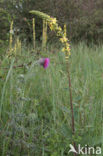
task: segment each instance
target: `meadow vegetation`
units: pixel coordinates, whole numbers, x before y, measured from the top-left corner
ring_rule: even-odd
[[[71,116],[69,99],[68,86],[68,82],[66,70],[64,53],[61,50],[61,46],[58,44],[50,45],[48,44],[46,52],[44,53],[39,46],[34,51],[31,47],[27,48],[23,45],[22,48],[21,55],[16,56],[16,58],[9,59],[3,55],[1,56],[2,62],[0,69],[0,136],[0,155],[4,156],[7,155],[18,155],[55,156],[64,156],[68,155],[69,144],[75,141],[77,145],[79,143],[83,145],[87,144],[91,146],[101,146],[103,151],[102,145],[103,141],[103,101],[103,57],[103,46],[95,46],[87,47],[84,43],[80,43],[77,45],[71,45],[71,52],[70,63],[73,99],[74,110],[75,124],[75,135],[72,135],[71,126]],[[46,70],[42,67],[35,64],[35,62],[40,56],[45,57],[49,57],[51,61],[49,68]],[[19,65],[24,63],[24,66],[15,68],[14,67]],[[32,62],[32,64],[28,66],[28,62]],[[37,54],[37,51],[41,52],[41,54]]]
[[[83,147],[94,147],[92,148],[101,147],[102,152],[101,156],[103,155],[103,47],[102,43],[103,39],[103,22],[102,18],[103,8],[103,0],[82,0],[73,0],[67,1],[57,0],[51,1],[45,0],[43,1],[39,0],[37,4],[34,0],[7,0],[9,1],[2,0],[0,3],[0,156],[70,156],[78,156],[74,153],[68,153],[70,149],[70,144],[74,146],[76,151],[79,144]],[[45,60],[47,60],[47,64],[44,65]],[[93,156],[92,152],[88,155]]]

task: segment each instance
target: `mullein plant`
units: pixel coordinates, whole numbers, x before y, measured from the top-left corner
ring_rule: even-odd
[[[66,38],[67,36],[67,31],[66,24],[64,24],[64,34]]]
[[[19,38],[17,38],[13,49],[14,53],[15,56],[20,55],[21,55],[21,40],[20,42]]]
[[[21,56],[21,42],[19,38],[18,37],[16,41],[17,49],[17,53],[18,51]]]
[[[32,19],[33,31],[33,46],[35,50],[35,43],[36,39],[35,28],[35,18]]]
[[[70,71],[69,58],[71,54],[70,50],[70,46],[68,38],[66,36],[66,25],[64,25],[64,30],[62,30],[62,29],[58,24],[57,19],[50,16],[46,14],[39,11],[32,10],[34,11],[30,11],[30,13],[34,14],[40,17],[44,20],[46,20],[48,25],[50,29],[50,30],[55,32],[57,37],[59,37],[61,44],[62,42],[63,49],[62,47],[62,52],[66,53],[65,54],[65,58],[68,76],[69,88],[70,100],[71,116],[72,134],[75,135],[75,131],[74,118],[73,102],[72,101],[72,90],[71,86]],[[75,148],[75,143],[73,140],[73,142]],[[76,153],[73,154],[76,155]]]
[[[9,51],[8,55],[10,56],[12,53],[13,48],[12,50],[13,37],[13,21],[11,21],[10,28],[10,32],[9,45]]]
[[[9,44],[9,48],[8,57],[10,57],[15,55],[16,56],[19,51],[19,54],[21,54],[21,40],[20,42],[19,38],[17,38],[15,43],[13,47],[13,33],[14,35],[13,26],[13,20],[10,25],[10,33]]]

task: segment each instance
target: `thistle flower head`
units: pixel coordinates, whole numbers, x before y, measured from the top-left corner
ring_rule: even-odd
[[[48,58],[42,58],[37,62],[42,66],[43,66],[44,69],[48,68],[48,67],[50,63],[50,59]]]

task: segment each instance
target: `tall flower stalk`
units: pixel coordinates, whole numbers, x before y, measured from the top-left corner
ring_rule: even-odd
[[[32,21],[33,29],[33,46],[35,50],[35,42],[36,38],[35,33],[35,19],[34,17]]]
[[[65,38],[67,35],[67,33],[66,24],[64,24],[64,32]]]
[[[13,21],[11,21],[10,28],[10,32],[9,45],[9,54],[10,56],[12,52],[12,48],[13,38]]]
[[[38,11],[32,10],[34,11],[30,11],[30,13],[34,14],[40,17],[41,17],[41,18],[46,20],[51,31],[54,31],[56,33],[56,37],[57,35],[60,39],[61,44],[62,42],[63,49],[62,47],[62,52],[66,53],[65,54],[65,58],[68,76],[69,89],[70,99],[70,104],[71,114],[71,118],[72,128],[71,126],[72,130],[72,134],[75,135],[75,131],[74,118],[73,102],[72,101],[72,90],[71,83],[70,72],[69,57],[71,54],[70,50],[70,46],[68,38],[65,36],[67,36],[66,33],[66,25],[64,25],[64,30],[61,30],[63,29],[59,26],[56,18],[51,17],[48,15],[44,13]],[[75,148],[75,142],[73,142],[74,146]],[[74,153],[74,156],[76,156],[76,153]]]
[[[20,42],[19,38],[17,38],[13,49],[14,51],[15,56],[19,54],[20,56],[21,54],[21,40]]]

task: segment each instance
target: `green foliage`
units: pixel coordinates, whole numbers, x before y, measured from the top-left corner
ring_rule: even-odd
[[[77,45],[72,45],[71,68],[71,76],[72,84],[73,100],[75,120],[75,124],[76,130],[75,136],[72,136],[71,125],[71,117],[69,100],[67,75],[66,73],[64,55],[61,51],[61,49],[54,48],[59,45],[51,46],[48,45],[47,53],[41,55],[48,56],[51,60],[50,67],[46,70],[39,66],[33,65],[38,58],[39,57],[33,54],[29,48],[29,50],[22,48],[21,56],[16,57],[14,62],[12,58],[11,61],[4,56],[1,63],[0,70],[0,105],[2,101],[2,103],[0,120],[0,155],[33,155],[42,156],[40,155],[49,156],[68,156],[69,144],[75,140],[76,144],[80,144],[83,145],[87,144],[90,146],[101,146],[103,143],[102,135],[103,131],[102,123],[103,124],[102,112],[103,108],[102,104],[103,102],[103,73],[102,75],[103,67],[103,47],[94,47],[88,48],[85,44],[81,43]],[[26,66],[19,68],[14,68],[12,67],[23,63]],[[29,61],[33,61],[32,65],[27,65]],[[55,54],[51,53],[52,49],[56,52]]]
[[[37,2],[33,0],[19,0],[21,1],[15,0],[16,1],[7,0],[9,1],[4,1],[0,2],[0,8],[2,8],[3,12],[7,12],[2,15],[0,12],[0,23],[0,40],[1,40],[5,41],[8,37],[7,31],[8,33],[9,31],[9,23],[8,23],[12,18],[14,21],[15,34],[20,36],[22,40],[31,42],[32,40],[32,17],[34,16],[29,13],[30,10],[36,10],[44,12],[51,16],[56,17],[61,25],[62,26],[63,26],[65,22],[67,24],[67,28],[68,38],[73,41],[76,42],[84,40],[89,44],[91,41],[95,43],[99,43],[103,41],[103,22],[102,18],[103,10],[103,0],[82,0],[84,1],[78,0],[79,1],[72,0],[66,1],[68,0],[59,0],[50,1],[48,4],[48,0],[38,0]],[[37,38],[39,41],[42,34],[42,28],[41,19],[37,17],[36,18],[36,30]],[[53,33],[49,32],[49,36],[50,36],[54,39]],[[8,19],[8,14],[10,15]]]
[[[9,32],[7,31],[9,31],[10,17],[9,13],[5,10],[1,8],[0,9],[0,45],[1,47],[4,43],[6,45],[7,40],[8,41],[9,36]]]

